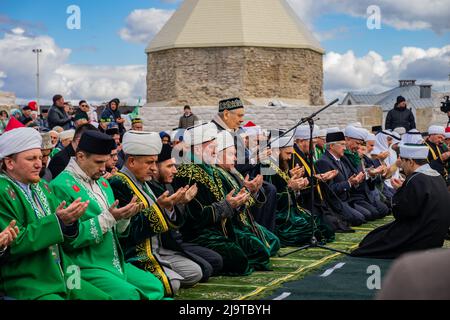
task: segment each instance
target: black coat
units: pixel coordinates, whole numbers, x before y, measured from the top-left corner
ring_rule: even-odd
[[[70,161],[71,158],[75,156],[75,150],[73,149],[72,144],[69,144],[68,146],[54,156],[51,160],[48,167],[52,175],[52,178],[55,179],[66,167]]]
[[[386,119],[385,128],[390,130],[394,130],[396,128],[400,127],[404,127],[408,131],[416,128],[415,118],[411,110],[406,108],[401,108],[395,107],[389,111]]]
[[[426,143],[430,149],[428,157],[428,162],[430,163],[430,167],[439,172],[446,181],[448,185],[450,182],[448,175],[447,169],[446,168],[448,160],[444,163],[440,157],[444,152],[445,154],[445,149],[441,146],[439,146],[429,141],[426,142]]]
[[[414,251],[443,247],[442,246],[450,225],[450,195],[444,182],[440,176],[431,176],[420,173],[415,173],[408,177],[401,188],[399,188],[393,198],[393,212],[395,219],[393,222],[374,230],[365,237],[360,244],[359,248],[352,252],[353,256],[378,258],[385,259],[394,259],[407,252]]]
[[[50,129],[54,128],[56,126],[61,126],[64,130],[68,130],[72,128],[71,119],[64,110],[64,108],[56,107],[58,106],[54,105],[49,109],[48,118],[48,125]]]

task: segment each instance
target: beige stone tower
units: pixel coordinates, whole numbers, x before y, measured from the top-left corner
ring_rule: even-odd
[[[239,96],[247,103],[275,99],[293,103],[317,105],[323,103],[323,50],[318,42],[285,0],[185,0],[167,23],[151,42],[146,50],[148,56],[147,99],[149,106],[164,106],[189,104],[194,105],[217,105],[219,100],[230,97]]]

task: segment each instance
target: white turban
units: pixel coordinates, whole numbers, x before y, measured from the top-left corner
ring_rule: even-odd
[[[347,126],[345,129],[345,136],[351,138],[360,140],[365,141],[366,138],[368,134],[368,131],[365,129],[352,126]]]
[[[362,128],[362,126],[361,122],[352,122],[354,123],[350,123],[349,126],[352,126],[358,128]]]
[[[70,130],[62,131],[59,135],[59,139],[62,140],[68,139],[72,138],[73,139],[75,134],[75,130],[71,129]]]
[[[401,136],[405,134],[406,133],[406,129],[403,127],[398,127],[394,129],[393,132],[395,132],[399,134]]]
[[[309,140],[310,138],[310,127],[308,126],[300,126],[296,129],[295,134],[295,139],[305,140]]]
[[[438,126],[434,125],[429,127],[428,132],[429,135],[436,134],[441,135],[445,135],[445,128],[442,126]]]
[[[218,133],[216,124],[211,123],[202,124],[188,129],[185,133],[184,138],[184,142],[189,146],[193,146],[202,144],[216,139]]]
[[[365,140],[366,142],[371,141],[376,141],[376,136],[372,133],[368,133]]]
[[[327,129],[326,128],[327,134],[332,133],[341,132],[341,129],[338,127],[332,127]]]
[[[288,134],[280,138],[276,137],[271,141],[271,147],[274,148],[281,149],[279,148],[292,147],[294,144],[294,135],[291,133]]]
[[[401,144],[422,144],[424,140],[420,132],[416,129],[412,129],[403,135],[402,138]]]
[[[125,154],[137,156],[146,156],[157,155],[161,153],[162,147],[162,142],[159,134],[152,132],[133,131],[129,131],[124,134],[122,142],[123,150]]]
[[[325,138],[327,134],[327,130],[325,129],[320,129],[322,130],[318,130],[315,136],[316,137],[321,137]]]
[[[234,143],[234,139],[233,137],[228,131],[224,130],[224,131],[219,132],[217,136],[217,152],[219,152],[235,145]]]
[[[423,159],[427,159],[429,152],[429,148],[425,145],[413,145],[407,144],[409,145],[400,145],[400,157],[407,159],[416,159],[418,160]]]
[[[30,150],[35,149],[41,149],[42,139],[40,133],[36,130],[32,128],[19,128],[6,132],[0,136],[0,160],[8,156]]]
[[[320,129],[320,127],[316,125],[314,125],[313,130],[313,138],[317,138],[319,135],[318,136]]]

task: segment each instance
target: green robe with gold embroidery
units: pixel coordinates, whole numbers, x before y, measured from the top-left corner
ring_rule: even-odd
[[[70,203],[79,198],[83,201],[91,200],[86,213],[80,218],[79,233],[77,237],[72,239],[67,239],[64,243],[65,250],[71,258],[81,269],[81,277],[97,286],[117,300],[146,299],[161,299],[164,295],[162,285],[159,280],[150,273],[141,270],[125,262],[119,239],[120,234],[115,226],[103,233],[99,220],[99,215],[105,210],[98,202],[90,189],[71,172],[65,169],[51,184],[59,200],[64,200]],[[108,205],[111,206],[115,200],[111,187],[107,180],[100,178],[96,183],[100,188]]]
[[[274,185],[277,190],[277,207],[275,233],[280,239],[283,246],[300,246],[309,243],[312,236],[312,226],[313,220],[309,212],[300,207],[296,202],[296,197],[294,192],[288,188],[289,175],[278,167],[275,163],[271,161],[270,166],[274,174],[270,175],[264,175],[264,179]],[[319,219],[315,218],[314,221],[317,227],[315,235],[318,239],[325,239],[323,233],[324,231],[328,232],[328,228],[324,229]]]
[[[264,194],[260,192],[259,196],[264,199],[259,200],[252,195],[244,207],[242,207],[238,214],[232,218],[233,227],[238,241],[241,247],[245,247],[244,251],[246,252],[251,266],[258,270],[270,270],[270,264],[269,257],[276,255],[280,248],[280,241],[278,237],[264,227],[260,225],[254,220],[249,208],[255,205],[262,205],[265,200]],[[227,194],[233,190],[239,191],[243,186],[242,182],[244,179],[241,174],[237,171],[233,174],[217,166],[221,178],[225,193]]]
[[[18,236],[10,247],[10,252],[7,262],[1,267],[0,278],[0,288],[7,296],[21,300],[42,299],[40,300],[81,299],[110,299],[109,295],[81,279],[80,286],[67,287],[66,282],[71,282],[69,277],[75,274],[70,266],[74,265],[70,259],[64,252],[61,246],[64,241],[65,237],[61,229],[60,223],[55,213],[59,204],[56,200],[53,192],[48,184],[44,181],[30,185],[31,189],[40,203],[40,209],[17,183],[2,173],[0,180],[0,229],[3,230],[12,220],[16,220],[19,231]]]
[[[195,198],[191,202],[186,205],[185,222],[181,229],[184,241],[195,243],[213,250],[220,254],[223,259],[223,266],[222,273],[226,275],[243,275],[250,274],[254,269],[250,264],[244,248],[240,246],[235,233],[231,217],[239,212],[231,208],[225,200],[225,195],[220,176],[217,170],[214,166],[203,164],[182,164],[179,168],[173,184],[175,190],[186,185],[198,184],[198,192]]]
[[[154,252],[152,237],[160,237],[161,234],[172,229],[178,228],[179,221],[174,222],[169,219],[162,208],[159,207],[154,196],[151,191],[149,186],[146,182],[143,190],[138,184],[125,172],[116,173],[109,181],[113,190],[116,199],[119,200],[119,207],[127,205],[135,195],[138,201],[144,205],[144,209],[132,219],[129,236],[122,241],[125,252],[125,256],[126,260],[139,268],[153,273],[163,284],[166,296],[170,297],[174,295],[170,280],[157,256]]]

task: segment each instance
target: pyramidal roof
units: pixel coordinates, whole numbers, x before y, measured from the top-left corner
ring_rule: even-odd
[[[154,38],[146,49],[147,53],[176,48],[247,46],[284,48],[307,48],[323,54],[324,52],[319,43],[285,0],[185,0],[161,30]]]

